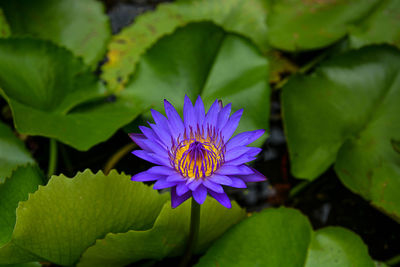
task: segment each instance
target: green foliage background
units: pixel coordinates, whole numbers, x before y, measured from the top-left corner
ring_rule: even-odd
[[[340,0],[324,1],[302,0],[182,0],[158,5],[157,9],[143,14],[117,34],[111,35],[110,23],[101,2],[94,0],[22,0],[14,1],[0,0],[0,95],[11,109],[14,129],[0,121],[0,264],[17,264],[11,266],[38,266],[38,260],[66,266],[122,266],[143,260],[155,260],[182,255],[188,233],[190,208],[188,202],[176,209],[171,209],[167,194],[160,194],[143,184],[130,182],[128,175],[114,171],[107,175],[86,170],[69,178],[61,174],[47,180],[21,139],[26,135],[50,138],[83,152],[102,142],[109,140],[117,130],[140,119],[149,119],[149,108],[161,109],[165,97],[182,113],[184,94],[194,99],[200,94],[208,108],[216,98],[232,103],[233,111],[244,107],[244,115],[238,131],[269,129],[271,91],[280,91],[285,133],[288,146],[292,173],[296,178],[313,181],[332,166],[344,185],[396,221],[400,222],[400,156],[398,145],[400,138],[400,2],[396,0]],[[247,218],[244,210],[235,203],[228,211],[211,198],[202,206],[200,238],[196,252],[202,255],[197,266],[256,266],[268,264],[272,266],[375,266],[364,243],[355,233],[339,226],[313,230],[307,218],[298,211],[286,208],[268,209]],[[313,57],[300,65],[293,58],[309,53]],[[255,144],[261,146],[265,139]]]

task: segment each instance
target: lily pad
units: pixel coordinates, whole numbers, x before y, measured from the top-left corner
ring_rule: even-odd
[[[189,230],[190,214],[190,203],[187,201],[176,209],[172,209],[170,202],[165,204],[153,227],[146,231],[138,231],[132,230],[126,233],[112,234],[108,234],[105,239],[97,240],[96,244],[88,249],[83,255],[78,266],[125,266],[130,263],[145,259],[161,259],[168,256],[176,256],[182,254],[186,245]],[[201,207],[201,213],[199,237],[199,243],[197,247],[197,251],[204,251],[211,243],[225,232],[230,227],[238,222],[246,216],[244,211],[234,202],[232,209],[227,209],[219,204],[212,198],[208,198]]]
[[[379,6],[373,10],[375,11],[361,22],[350,29],[350,42],[351,46],[356,48],[370,44],[375,44],[388,43],[396,46],[400,49],[400,20],[399,16],[400,12],[400,1],[394,0],[385,0],[380,2]]]
[[[16,220],[16,209],[20,201],[24,201],[28,199],[28,194],[36,191],[39,185],[43,183],[43,175],[37,166],[31,165],[22,166],[13,171],[12,175],[6,179],[4,183],[0,185],[0,248],[10,240]]]
[[[77,261],[82,253],[98,239],[111,232],[115,233],[124,232],[132,229],[139,230],[146,230],[151,228],[168,196],[166,195],[159,195],[158,192],[143,184],[130,182],[130,176],[117,174],[114,170],[107,176],[100,172],[95,175],[88,170],[82,173],[78,173],[74,179],[70,179],[64,176],[53,176],[47,185],[42,187],[29,197],[28,201],[20,203],[17,210],[17,222],[10,242],[0,248],[0,264],[20,263],[28,260],[46,260],[62,265],[72,265]]]
[[[281,0],[272,2],[269,8],[268,21],[268,36],[270,44],[277,48],[290,51],[298,51],[322,48],[331,44],[337,41],[348,33],[348,27],[358,22],[369,14],[379,2],[379,0],[338,0],[324,1],[302,0]]]
[[[94,145],[107,139],[118,129],[132,120],[144,109],[140,104],[127,100],[123,96],[109,100],[105,89],[85,65],[66,50],[46,41],[30,39],[0,39],[0,93],[8,102],[12,110],[15,126],[19,132],[31,135],[39,135],[53,138],[81,150],[86,150]]]
[[[86,264],[105,260],[104,264],[110,261],[113,265],[122,262],[130,262],[144,258],[158,258],[169,255],[175,255],[181,253],[187,236],[190,210],[186,204],[176,209],[171,209],[168,200],[170,194],[162,194],[141,183],[133,183],[128,176],[113,171],[107,176],[100,172],[95,175],[88,170],[82,173],[78,173],[72,180],[64,176],[53,176],[47,185],[39,188],[26,202],[20,202],[17,211],[17,221],[10,241],[0,248],[0,264],[20,263],[30,261],[48,261],[62,265],[69,265],[76,264],[83,253]],[[198,249],[202,250],[227,229],[245,216],[245,212],[235,204],[233,209],[226,209],[213,200],[209,200],[203,206],[200,245]],[[106,246],[107,253],[103,252]]]
[[[4,182],[5,178],[10,177],[12,173],[18,166],[27,164],[28,163],[34,163],[34,160],[26,149],[23,142],[16,137],[8,126],[0,122],[0,184]]]
[[[372,46],[340,55],[322,64],[315,72],[308,76],[297,76],[290,80],[283,89],[283,105],[284,121],[290,154],[293,175],[300,178],[311,180],[315,179],[333,163],[335,170],[342,182],[353,191],[359,194],[396,219],[400,220],[400,198],[398,193],[400,189],[400,154],[393,148],[392,140],[400,140],[400,105],[400,52],[394,48]]]
[[[97,64],[99,60],[103,57],[106,50],[106,44],[111,35],[110,25],[102,5],[99,1],[91,0],[62,0],[58,1],[48,0],[38,0],[34,1],[24,0],[13,1],[1,0],[0,5],[2,7],[11,28],[13,36],[30,36],[42,39],[50,40],[71,50],[75,55],[83,57],[85,63],[90,65]]]
[[[228,0],[224,1],[204,0],[185,0],[172,3],[160,4],[154,12],[150,12],[138,17],[132,25],[127,27],[120,33],[114,36],[111,41],[108,48],[108,62],[102,66],[103,73],[102,77],[107,83],[109,88],[114,92],[122,90],[126,85],[131,75],[135,71],[137,63],[144,52],[157,42],[161,37],[171,34],[178,28],[186,25],[192,22],[211,21],[220,26],[226,31],[241,34],[249,38],[264,52],[270,50],[267,39],[266,10],[266,3],[262,0]]]
[[[223,237],[216,241],[202,258],[196,266],[268,266],[275,267],[283,266],[292,267],[304,266],[308,267],[327,266],[371,266],[375,266],[373,261],[368,254],[367,248],[359,237],[350,231],[339,227],[329,227],[314,232],[307,218],[298,211],[286,208],[268,209],[245,220],[230,229]]]
[[[258,129],[267,129],[269,122],[269,98],[270,92],[268,84],[268,77],[269,63],[249,41],[237,35],[225,33],[222,29],[210,23],[196,23],[177,30],[174,34],[163,38],[142,57],[138,65],[136,72],[121,94],[143,104],[151,106],[158,110],[163,110],[163,103],[160,99],[167,99],[173,103],[180,113],[183,107],[183,97],[186,93],[191,99],[196,99],[199,94],[208,108],[217,99],[222,99],[224,104],[232,103],[232,110],[245,109],[238,131],[246,131]],[[264,140],[259,140],[258,145]]]

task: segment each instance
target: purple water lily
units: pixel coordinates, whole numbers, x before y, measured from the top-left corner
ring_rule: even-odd
[[[171,188],[171,204],[174,209],[192,196],[197,203],[202,204],[207,197],[207,193],[213,197],[225,207],[231,208],[231,203],[222,185],[238,188],[246,188],[245,182],[257,182],[267,180],[263,175],[245,163],[252,161],[261,150],[260,148],[247,146],[264,134],[265,130],[258,130],[241,133],[231,138],[239,123],[243,110],[239,110],[230,116],[231,104],[223,106],[221,101],[216,100],[206,114],[202,100],[199,95],[194,106],[186,95],[185,97],[183,113],[184,117],[183,121],[175,109],[168,101],[164,100],[165,111],[168,119],[156,110],[150,110],[156,124],[149,123],[150,127],[139,126],[143,134],[129,134],[132,139],[142,150],[134,150],[132,154],[157,165],[132,177],[132,181],[156,181],[153,188],[158,189]]]

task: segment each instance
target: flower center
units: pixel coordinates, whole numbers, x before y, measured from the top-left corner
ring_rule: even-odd
[[[171,155],[171,162],[176,170],[180,172],[182,176],[197,179],[206,177],[212,175],[224,162],[224,158],[225,146],[223,145],[222,138],[218,138],[218,135],[213,131],[208,130],[205,138],[204,135],[204,130],[200,131],[198,126],[196,133],[191,128],[189,137],[185,130],[183,141],[180,141],[178,137],[173,147]]]

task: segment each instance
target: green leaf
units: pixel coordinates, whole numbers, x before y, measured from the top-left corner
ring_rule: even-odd
[[[28,163],[34,163],[34,160],[26,149],[23,142],[16,137],[8,126],[0,122],[0,186],[4,182],[5,178],[10,177],[12,173],[18,166],[27,164]]]
[[[7,21],[5,17],[2,9],[0,7],[0,38],[4,37],[8,37],[9,36],[11,32],[10,33],[10,28]]]
[[[274,209],[270,208],[254,215],[231,228],[223,237],[216,241],[202,258],[196,266],[278,266],[305,266],[309,267],[326,266],[375,266],[368,254],[367,248],[358,236],[350,231],[337,227],[331,227],[313,232],[311,226],[306,217],[296,210],[285,208]]]
[[[375,7],[379,0],[341,0],[333,1],[275,0],[270,5],[267,24],[269,28],[268,36],[271,45],[280,49],[291,51],[297,51],[321,48],[330,45],[346,35],[348,31],[348,27],[362,19]]]
[[[135,118],[143,109],[139,103],[133,103],[122,96],[117,98],[114,102],[109,101],[105,90],[102,85],[82,62],[73,57],[71,53],[46,41],[29,39],[1,39],[0,44],[0,93],[10,104],[13,114],[15,126],[19,132],[31,135],[39,135],[53,138],[81,150],[87,150],[92,146],[109,138],[115,131]]]
[[[339,227],[327,227],[315,232],[313,239],[310,245],[305,266],[308,267],[315,267],[322,266],[331,267],[340,266],[365,267],[369,266],[374,267],[375,264],[368,254],[368,248],[363,242],[361,238],[349,230]]]
[[[400,189],[400,154],[393,149],[391,140],[400,140],[400,105],[400,52],[394,48],[386,47],[367,47],[356,51],[350,51],[324,63],[313,73],[309,76],[297,76],[290,80],[283,89],[283,114],[291,160],[292,172],[294,176],[310,180],[314,179],[327,169],[331,164],[335,163],[335,170],[343,183],[349,188],[396,218],[400,219],[400,198],[398,193]]]
[[[185,0],[164,4],[159,4],[155,12],[149,12],[137,18],[133,24],[125,29],[120,33],[114,36],[108,47],[108,57],[109,61],[102,67],[103,71],[102,78],[108,83],[108,87],[113,91],[118,91],[124,88],[129,79],[130,75],[134,73],[136,65],[142,55],[148,49],[162,37],[172,33],[178,28],[186,25],[191,22],[210,21],[222,27],[225,31],[241,34],[251,39],[264,52],[270,50],[267,41],[266,10],[266,3],[261,0],[229,0],[225,1],[203,0]]]
[[[0,249],[0,264],[15,263],[37,260],[46,260],[62,265],[72,265],[78,260],[83,251],[95,243],[96,239],[103,238],[109,233],[115,233],[126,232],[133,229],[138,230],[146,230],[151,228],[168,196],[158,194],[158,192],[141,183],[133,183],[128,175],[121,175],[113,171],[107,176],[100,172],[95,175],[88,170],[82,173],[78,173],[74,179],[70,179],[64,176],[53,176],[47,185],[42,187],[29,197],[28,201],[20,203],[17,210],[17,222],[10,242]]]
[[[377,8],[375,8],[373,13],[367,18],[360,23],[350,29],[350,43],[352,47],[358,48],[370,44],[375,44],[388,43],[396,46],[400,49],[400,21],[399,17],[400,9],[400,1],[396,0],[382,0]]]
[[[50,40],[61,46],[64,46],[72,51],[76,56],[82,56],[85,62],[90,65],[95,65],[104,55],[106,48],[106,43],[111,34],[108,18],[104,13],[102,4],[98,1],[92,0],[62,0],[58,1],[48,0],[38,0],[34,1],[26,0],[11,1],[5,0],[0,0],[0,5],[3,9],[12,30],[13,36],[24,36],[28,35],[37,38]]]
[[[158,110],[163,110],[163,103],[162,99],[166,98],[174,104],[178,111],[182,111],[183,105],[183,98],[186,93],[193,101],[199,94],[208,108],[217,99],[222,99],[225,104],[232,102],[233,111],[244,107],[244,113],[238,131],[248,131],[262,128],[267,130],[269,119],[269,97],[268,74],[269,66],[268,62],[251,43],[239,36],[225,33],[222,29],[210,23],[198,23],[189,25],[178,30],[172,35],[163,38],[142,57],[138,65],[137,71],[121,94],[145,105],[151,105]],[[259,140],[258,145],[264,140]]]
[[[20,167],[14,171],[11,177],[7,178],[4,183],[0,184],[0,248],[10,240],[16,221],[16,209],[20,201],[24,201],[28,199],[28,194],[36,191],[39,185],[43,183],[43,176],[40,170],[37,166],[28,165],[23,167]]]
[[[108,234],[105,239],[99,240],[84,253],[78,266],[124,266],[130,263],[145,259],[161,259],[167,256],[176,256],[182,254],[186,245],[189,230],[190,214],[190,201],[187,201],[176,209],[172,209],[169,202],[165,204],[152,229],[145,231],[130,231],[126,233],[114,234]],[[197,251],[203,251],[216,239],[226,231],[230,227],[238,222],[245,217],[245,212],[234,202],[232,209],[227,209],[219,204],[217,201],[209,197],[201,207],[201,213],[199,239]]]

